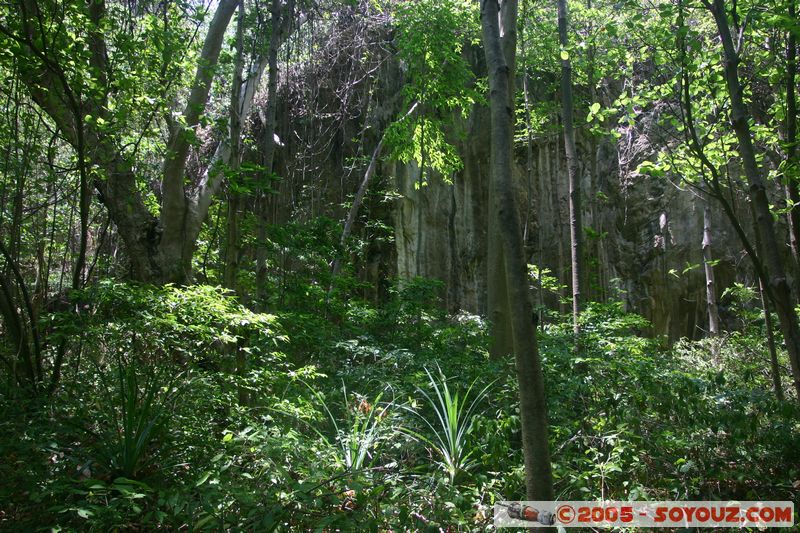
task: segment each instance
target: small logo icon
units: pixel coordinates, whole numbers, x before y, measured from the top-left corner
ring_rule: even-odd
[[[555,522],[555,516],[550,512],[545,510],[541,510],[518,502],[514,502],[510,504],[498,503],[497,505],[506,509],[507,514],[509,518],[529,522],[536,522],[543,525],[553,525]]]
[[[565,524],[570,524],[575,518],[575,511],[573,507],[569,505],[560,505],[556,511],[556,515],[560,523]]]

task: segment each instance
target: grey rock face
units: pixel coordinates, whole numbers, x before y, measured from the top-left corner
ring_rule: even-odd
[[[654,127],[657,110],[621,131],[618,140],[608,137],[591,142],[585,131],[579,141],[585,229],[585,246],[588,293],[592,300],[622,299],[629,310],[640,313],[653,323],[653,333],[666,335],[670,339],[703,337],[706,329],[705,277],[702,266],[703,198],[672,175],[661,178],[637,175],[636,168],[659,149],[660,140]],[[418,188],[419,167],[394,163],[390,170],[402,197],[396,204],[394,220],[398,275],[408,279],[418,275],[444,280],[448,307],[482,314],[486,313],[488,155],[488,113],[478,107],[462,125],[458,148],[464,167],[447,181],[438,175],[427,179],[427,186]],[[569,241],[567,209],[567,180],[560,134],[553,134],[535,139],[530,183],[524,146],[518,150],[514,177],[524,226],[529,262],[549,268],[563,285],[569,286]],[[718,263],[715,267],[718,296],[736,280],[752,281],[751,267],[719,206],[712,202],[712,251]],[[552,308],[560,305],[557,294],[544,294],[544,303]],[[747,205],[739,205],[739,212],[746,214]]]

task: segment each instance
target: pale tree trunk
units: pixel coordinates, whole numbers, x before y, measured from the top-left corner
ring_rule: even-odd
[[[573,104],[571,70],[571,60],[568,55],[568,16],[566,0],[557,0],[559,42],[562,50],[561,69],[561,87],[562,121],[564,133],[564,140],[569,189],[569,215],[571,254],[571,273],[573,332],[577,339],[580,331],[579,320],[581,301],[582,246],[581,195],[573,118]]]
[[[706,296],[708,320],[708,330],[709,336],[714,337],[718,336],[720,332],[720,322],[716,294],[715,280],[713,268],[713,260],[711,248],[712,243],[711,230],[711,209],[708,200],[704,199],[703,220],[703,228],[702,251],[706,281]]]
[[[426,273],[423,270],[424,261],[423,260],[425,233],[423,223],[424,208],[423,203],[424,198],[423,193],[423,189],[425,182],[425,173],[427,161],[427,155],[425,133],[425,122],[423,121],[419,124],[420,136],[420,150],[419,173],[417,177],[416,206],[417,224],[415,264],[415,270],[416,276],[424,277]]]
[[[498,225],[505,264],[506,284],[511,312],[513,343],[519,388],[523,449],[527,497],[532,500],[554,500],[548,438],[548,427],[543,377],[532,313],[531,298],[519,219],[513,191],[512,175],[514,110],[513,101],[509,97],[513,72],[507,63],[500,31],[500,7],[497,0],[482,0],[481,9],[482,34],[489,79],[491,123],[491,186],[495,191],[493,210],[498,213]],[[505,30],[516,24],[516,2],[506,2],[503,7],[508,9],[503,21]]]
[[[340,244],[343,250],[346,243],[351,233],[360,208],[372,177],[374,175],[384,142],[383,135],[374,149],[370,161],[348,212],[340,239]],[[342,262],[342,258],[337,256],[332,263],[331,272],[334,278],[339,274]],[[329,291],[333,288],[333,280]]]
[[[583,287],[588,292],[583,295],[583,299],[605,302],[606,285],[604,273],[604,264],[602,250],[603,246],[602,227],[598,217],[598,209],[597,194],[599,190],[598,177],[598,160],[597,156],[598,144],[596,134],[589,132],[589,149],[590,153],[589,164],[589,178],[588,205],[593,227],[596,236],[594,240],[594,251],[596,263],[596,293],[592,294],[592,287],[586,282]],[[590,100],[592,104],[598,102],[596,86],[597,82],[595,72],[596,45],[591,44],[587,50],[588,76],[588,82],[590,93]],[[587,0],[587,8],[592,10],[592,0]],[[594,23],[590,22],[589,33],[594,31]],[[589,279],[584,273],[584,281]]]
[[[278,73],[277,58],[282,38],[282,32],[285,25],[280,0],[272,0],[271,9],[271,29],[268,53],[268,83],[266,116],[265,116],[263,165],[266,172],[271,176],[274,170],[275,138],[277,103],[277,83]],[[266,262],[267,256],[266,243],[267,237],[268,199],[268,191],[261,191],[257,203],[256,279],[256,305],[258,309],[266,309],[266,291],[267,273]],[[288,6],[287,11],[292,7]]]
[[[550,181],[552,192],[552,200],[554,207],[557,248],[557,258],[556,277],[560,280],[564,280],[568,275],[566,272],[564,246],[564,235],[563,214],[561,196],[559,192],[559,181],[561,174],[561,163],[560,150],[556,149],[551,159],[550,176]],[[559,309],[559,313],[566,313],[565,303],[566,299],[561,288],[559,288],[557,294]],[[555,116],[553,120],[558,120]]]
[[[739,144],[739,154],[742,160],[744,172],[748,182],[750,199],[756,218],[757,231],[760,237],[766,272],[766,289],[776,308],[791,364],[794,386],[800,400],[800,329],[785,271],[781,258],[763,177],[758,165],[749,127],[749,114],[743,99],[743,88],[739,79],[738,66],[740,59],[732,38],[725,7],[723,0],[702,0],[715,19],[719,34],[723,47],[723,61],[725,78],[731,104],[730,120]]]
[[[186,164],[192,139],[191,130],[197,126],[208,101],[211,85],[227,27],[240,0],[222,0],[212,20],[203,46],[194,81],[183,114],[183,125],[175,127],[167,145],[167,154],[163,167],[162,190],[163,195],[160,221],[161,235],[158,247],[160,272],[158,281],[183,283],[191,279],[192,258],[199,233],[207,212],[198,211],[198,197],[188,196],[184,185]]]

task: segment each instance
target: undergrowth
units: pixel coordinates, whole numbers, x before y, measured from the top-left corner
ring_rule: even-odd
[[[106,531],[128,529],[351,531],[422,530],[470,531],[490,528],[494,500],[524,498],[517,390],[512,361],[489,358],[487,326],[479,316],[445,314],[437,303],[438,284],[417,279],[394,287],[390,302],[378,308],[352,298],[331,303],[327,318],[300,307],[270,315],[250,313],[220,289],[204,286],[159,289],[107,282],[74,297],[85,307],[80,317],[52,317],[68,338],[73,351],[60,388],[49,401],[24,400],[4,388],[0,408],[0,477],[0,525],[7,530]],[[752,360],[764,337],[757,326],[716,340],[680,343],[668,350],[659,339],[645,339],[646,321],[615,304],[591,304],[583,315],[581,349],[575,353],[570,321],[547,323],[539,333],[547,390],[555,487],[558,499],[703,499],[792,500],[800,475],[800,419],[796,399],[776,401],[763,362]]]

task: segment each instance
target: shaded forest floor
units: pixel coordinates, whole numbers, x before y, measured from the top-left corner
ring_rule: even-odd
[[[49,327],[65,336],[72,351],[58,391],[50,400],[25,400],[7,386],[0,397],[0,529],[22,531],[53,530],[319,530],[323,531],[482,530],[491,523],[494,499],[518,499],[524,494],[515,380],[511,360],[489,359],[486,324],[476,315],[449,316],[440,310],[435,283],[418,280],[394,291],[389,302],[379,308],[353,299],[329,298],[319,289],[296,295],[291,309],[270,315],[251,313],[219,289],[203,286],[158,289],[105,282],[78,295],[86,313],[51,317]],[[553,464],[558,499],[795,499],[800,478],[800,411],[794,398],[778,403],[771,389],[762,324],[742,306],[743,330],[720,338],[663,347],[661,340],[643,337],[647,322],[612,303],[590,305],[583,317],[582,351],[574,354],[569,320],[551,316],[541,332],[540,342],[548,394]]]

